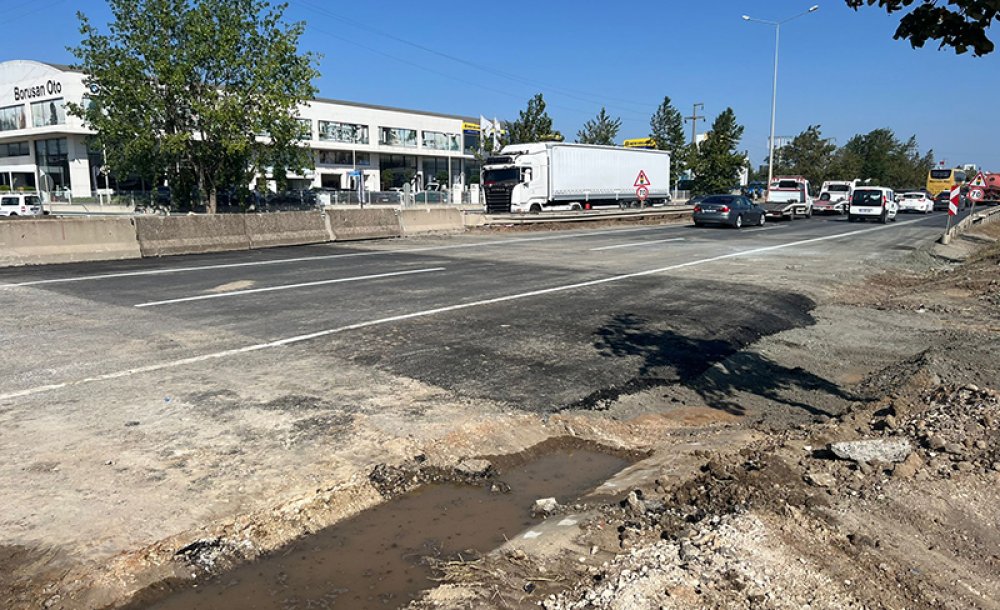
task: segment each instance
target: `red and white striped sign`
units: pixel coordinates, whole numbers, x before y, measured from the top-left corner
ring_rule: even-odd
[[[950,216],[955,216],[959,213],[960,197],[961,187],[954,184],[950,192],[949,213]]]

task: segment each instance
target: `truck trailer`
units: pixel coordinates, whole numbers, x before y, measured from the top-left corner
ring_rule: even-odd
[[[665,203],[670,200],[670,153],[665,151],[551,142],[506,145],[498,155],[489,157],[483,167],[482,182],[485,193],[487,213],[538,213],[544,210],[583,210],[604,207],[640,207],[644,204]]]

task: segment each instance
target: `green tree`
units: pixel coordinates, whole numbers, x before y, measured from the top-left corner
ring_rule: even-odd
[[[934,154],[930,151],[921,155],[915,136],[902,143],[890,129],[882,128],[852,137],[836,155],[830,169],[830,179],[850,180],[855,179],[869,180],[874,184],[898,189],[903,188],[916,188],[925,183],[928,171],[934,164]]]
[[[737,124],[735,114],[731,108],[727,108],[715,119],[706,139],[701,144],[694,158],[694,166],[695,178],[693,188],[694,194],[726,193],[730,191],[738,184],[740,172],[746,165],[746,155],[736,151],[744,131],[744,127]]]
[[[505,130],[507,131],[506,144],[515,144],[544,141],[560,141],[564,139],[560,132],[553,130],[553,121],[546,111],[546,105],[543,96],[540,92],[530,100],[525,110],[520,112],[518,120],[505,123]]]
[[[775,175],[800,175],[805,177],[814,187],[818,187],[827,176],[834,158],[837,147],[827,139],[822,137],[820,125],[811,125],[786,145],[781,148],[781,153],[775,165]]]
[[[856,10],[865,5],[877,5],[891,14],[905,9],[916,3],[917,7],[902,17],[894,36],[898,40],[909,40],[914,48],[923,47],[928,40],[939,40],[939,48],[951,47],[958,54],[963,54],[971,48],[974,56],[982,56],[994,52],[995,45],[988,36],[988,31],[994,21],[1000,20],[1000,4],[995,0],[948,0],[944,2],[937,0],[845,0],[848,5]]]
[[[614,146],[616,138],[621,126],[621,119],[610,117],[603,106],[595,119],[587,121],[577,135],[577,142],[587,144]]]
[[[687,159],[689,155],[684,128],[682,115],[679,110],[674,107],[669,97],[665,97],[650,121],[650,137],[655,140],[658,150],[671,151],[671,178],[676,181],[687,166]]]
[[[133,174],[152,179],[168,178],[173,193],[179,188],[196,191],[214,213],[218,189],[248,184],[251,177],[272,166],[276,178],[288,171],[299,171],[312,165],[311,154],[300,144],[301,126],[295,117],[299,106],[314,96],[315,56],[297,50],[304,27],[303,23],[286,24],[284,15],[287,5],[272,6],[265,0],[108,0],[112,17],[106,34],[99,31],[83,13],[78,13],[82,42],[72,50],[92,92],[90,105],[70,105],[70,111],[83,119],[97,132],[96,138],[107,151],[109,164],[119,174]]]

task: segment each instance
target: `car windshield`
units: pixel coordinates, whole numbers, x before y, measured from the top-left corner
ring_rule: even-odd
[[[730,204],[734,202],[736,198],[733,196],[711,196],[704,199],[701,203],[706,204]]]
[[[783,180],[778,182],[776,188],[783,189],[799,189],[801,184],[796,181],[792,180]]]
[[[860,191],[855,191],[852,200],[852,204],[861,205],[882,205],[883,191],[873,190],[862,190]]]
[[[831,192],[846,192],[850,190],[850,187],[847,185],[831,185],[826,189]]]

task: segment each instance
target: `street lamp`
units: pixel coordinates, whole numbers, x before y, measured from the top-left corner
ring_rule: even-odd
[[[769,146],[769,164],[767,188],[769,192],[773,177],[774,146],[777,86],[778,68],[778,53],[780,37],[780,29],[782,25],[798,18],[814,12],[819,9],[819,5],[812,5],[807,11],[779,21],[772,21],[753,18],[747,15],[742,16],[743,21],[760,23],[773,26],[775,27],[775,44],[774,67]]]

